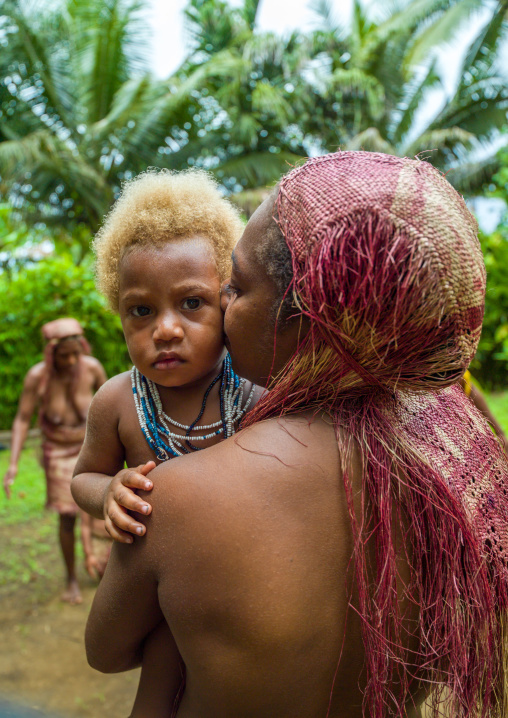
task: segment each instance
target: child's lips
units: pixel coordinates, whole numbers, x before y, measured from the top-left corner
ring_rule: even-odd
[[[175,368],[183,363],[183,361],[180,357],[176,356],[172,356],[168,357],[164,357],[157,360],[153,365],[155,369],[164,370],[171,369]]]

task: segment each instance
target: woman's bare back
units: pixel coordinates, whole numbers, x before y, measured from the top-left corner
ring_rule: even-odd
[[[363,649],[360,620],[354,606],[349,608],[353,582],[353,542],[334,429],[325,420],[296,417],[267,421],[238,434],[236,438],[206,452],[181,478],[162,465],[154,476],[154,518],[165,516],[147,531],[147,539],[153,536],[159,575],[158,593],[160,604],[187,668],[187,684],[178,714],[179,718],[326,718],[362,717]],[[353,475],[357,508],[361,496],[358,460]],[[225,475],[222,466],[235,467]]]

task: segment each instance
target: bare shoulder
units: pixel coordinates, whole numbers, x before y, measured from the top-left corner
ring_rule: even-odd
[[[29,369],[25,377],[24,384],[24,389],[29,389],[37,387],[43,376],[45,368],[45,362],[41,361]]]
[[[108,380],[101,386],[93,397],[90,412],[92,417],[106,410],[108,415],[120,411],[126,396],[129,397],[131,393],[130,372],[125,372],[116,375]]]
[[[83,360],[88,368],[89,368],[94,371],[98,370],[103,369],[102,365],[98,359],[92,356],[88,355],[82,355]]]
[[[90,376],[93,382],[94,389],[97,390],[106,382],[107,376],[104,368],[98,359],[92,356],[84,355],[83,360],[88,370]]]
[[[108,379],[98,391],[96,396],[100,395],[112,398],[116,395],[123,395],[127,389],[131,392],[131,386],[130,371],[125,371]]]
[[[337,444],[333,427],[323,419],[302,415],[266,420],[241,431],[226,441],[202,451],[161,464],[149,474],[155,487],[147,498],[155,508],[149,521],[157,524],[160,530],[178,533],[181,522],[185,523],[186,532],[192,526],[197,536],[204,532],[223,531],[227,525],[233,532],[238,520],[244,523],[250,513],[257,513],[269,495],[276,506],[303,501],[316,492],[317,484],[323,491],[328,486],[336,486],[340,470]]]

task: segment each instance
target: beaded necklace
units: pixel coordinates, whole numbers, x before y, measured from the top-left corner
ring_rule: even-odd
[[[203,448],[195,446],[192,442],[203,441],[224,433],[225,439],[235,434],[235,426],[245,414],[252,400],[254,389],[253,387],[242,409],[245,380],[238,377],[232,369],[230,355],[226,354],[220,374],[215,377],[204,393],[201,409],[195,420],[189,425],[184,425],[174,420],[164,412],[158,389],[155,383],[140,373],[136,367],[132,367],[131,374],[132,388],[136,411],[143,435],[159,460],[163,461]],[[205,410],[207,399],[214,385],[219,381],[220,419],[212,424],[197,426]],[[185,435],[173,432],[173,426],[183,430]],[[196,434],[208,430],[212,433]]]

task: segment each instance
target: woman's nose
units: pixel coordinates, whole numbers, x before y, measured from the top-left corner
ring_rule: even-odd
[[[184,333],[182,324],[176,312],[167,312],[160,315],[158,318],[157,324],[153,334],[153,338],[155,342],[169,341],[173,339],[179,339],[183,338]]]

